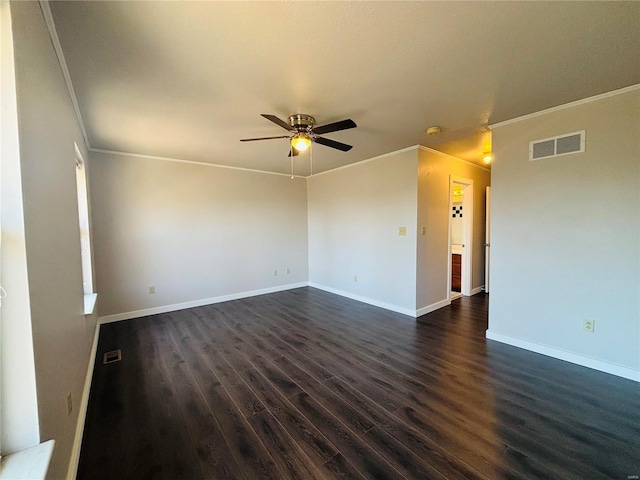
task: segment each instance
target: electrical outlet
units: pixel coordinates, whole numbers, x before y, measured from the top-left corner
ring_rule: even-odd
[[[595,329],[595,320],[587,319],[583,319],[583,330],[592,333],[594,333]]]
[[[422,235],[425,235],[426,233],[426,228],[427,227],[423,226],[421,232]]]
[[[278,271],[277,270],[273,270],[273,275],[274,277],[278,275]]]
[[[358,276],[356,275],[354,275],[353,280],[354,282],[358,282]]]
[[[408,235],[407,234],[407,227],[399,227],[399,235],[404,236]]]
[[[149,286],[148,290],[149,294],[155,294],[155,286]]]
[[[70,392],[67,395],[67,405],[68,415],[71,415],[73,409],[72,400],[72,396]]]

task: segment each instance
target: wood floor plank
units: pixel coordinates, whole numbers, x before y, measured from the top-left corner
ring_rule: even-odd
[[[298,409],[318,427],[326,437],[330,439],[346,459],[360,471],[370,478],[383,479],[393,479],[406,477],[388,462],[384,460],[380,452],[376,450],[369,440],[359,437],[305,392],[301,392],[290,399]],[[442,478],[435,471],[431,470],[430,475],[422,478]],[[419,459],[414,458],[415,463],[420,463]]]
[[[427,438],[423,438],[420,444],[423,448],[420,454],[425,455],[427,458],[432,457],[434,462],[440,462],[440,457],[437,444],[431,441]],[[460,470],[458,478],[473,478],[473,476],[478,476],[478,472],[474,471],[467,466],[460,464],[459,468]],[[305,334],[297,334],[296,338],[301,340],[299,341],[295,340],[298,348],[304,349],[307,345],[303,340],[311,341]],[[449,472],[455,470],[450,463],[446,468]],[[493,465],[488,469],[491,473],[495,473],[496,469]],[[405,437],[412,438],[411,433]],[[478,454],[478,458],[482,458],[482,455]],[[397,387],[394,391],[397,395]],[[314,358],[319,358],[316,354]],[[406,432],[406,428],[401,431]],[[430,448],[425,445],[431,445]],[[385,445],[389,444],[388,440]]]
[[[393,379],[389,384],[382,384],[378,382],[379,386],[395,392],[405,398],[410,405],[420,407],[426,407],[438,405],[449,407],[457,407],[450,413],[458,418],[463,417],[467,418],[484,419],[475,413],[484,407],[475,398],[474,402],[457,402],[455,397],[446,391],[445,397],[434,397],[425,402],[424,397],[444,391],[436,391],[406,375],[383,364],[378,363],[375,368],[384,378]],[[282,335],[283,340],[303,351],[310,357],[318,357],[317,348],[323,351],[331,351],[332,355],[340,357],[340,350],[346,350],[336,341],[324,343],[318,340],[312,340],[305,329],[303,334],[299,331],[293,335],[285,334],[280,327],[275,326],[271,328]],[[573,446],[564,443],[562,452],[549,449],[545,455],[553,456],[564,455],[567,459],[564,475],[591,476],[596,477],[600,474],[589,467],[583,460],[589,455],[579,446]],[[531,449],[528,443],[528,431],[518,432],[518,425],[512,425],[512,437],[520,436],[519,442],[520,448],[524,448],[530,453]],[[373,358],[361,353],[353,346],[348,352],[363,364],[375,362]],[[476,421],[472,429],[483,428],[486,432],[495,429],[495,423],[480,425]],[[487,473],[492,474],[495,466],[489,464]],[[547,440],[544,436],[539,428],[538,437]],[[540,416],[538,424],[543,424],[544,417]],[[445,410],[441,409],[438,413],[446,415]],[[567,439],[575,440],[575,436]],[[538,451],[546,449],[538,447]],[[320,334],[319,338],[326,338]],[[483,459],[482,454],[477,457]],[[580,451],[580,455],[575,454]]]
[[[335,447],[321,434],[319,430],[300,413],[263,375],[234,348],[231,347],[221,351],[225,357],[233,367],[267,407],[268,409],[288,431],[304,452],[311,460],[314,466],[319,466],[337,453]],[[302,390],[298,386],[298,392]]]
[[[264,405],[231,366],[220,352],[209,344],[200,336],[200,332],[195,329],[195,343],[200,344],[203,354],[200,359],[214,372],[221,372],[217,377],[230,394],[235,403],[248,407],[243,410],[246,419],[271,455],[281,472],[285,472],[287,478],[296,479],[307,479],[316,478],[316,473],[313,463],[287,431],[270,412],[265,409]],[[180,339],[187,349],[195,350],[193,337],[186,335]],[[194,359],[192,363],[199,364],[199,359]],[[258,404],[261,408],[255,408]],[[198,370],[202,375],[202,370]]]
[[[286,478],[305,480],[319,478],[323,478],[321,472],[316,467],[311,459],[305,454],[296,441],[287,431],[287,430],[270,411],[265,410],[247,418],[249,422],[262,440],[283,472],[286,472]]]
[[[97,355],[121,347],[123,362],[107,365],[95,363],[77,479],[271,478],[298,479],[386,478],[433,479],[624,479],[640,474],[640,394],[636,383],[487,340],[485,336],[489,296],[481,294],[456,300],[450,306],[414,319],[312,288],[297,289],[102,325]]]
[[[181,422],[186,425],[189,430],[192,444],[197,445],[196,449],[203,478],[245,479],[244,470],[239,466],[226,442],[223,441],[224,435],[202,395],[198,395],[198,388],[193,378],[187,369],[181,354],[172,343],[165,346],[163,353],[160,357],[160,362],[171,380],[171,388],[181,412]]]
[[[226,441],[232,457],[237,464],[242,466],[245,475],[249,478],[260,478],[264,479],[281,478],[282,474],[271,456],[243,416],[241,411],[217,377],[212,371],[206,371],[202,368],[190,368],[190,372],[197,386],[197,390],[192,390],[191,395],[202,395],[223,436],[218,441]],[[170,333],[162,332],[169,338],[168,342],[176,342],[172,345],[179,346]],[[187,354],[191,354],[191,350],[185,350]]]
[[[326,478],[331,478],[337,480],[364,480],[367,478],[358,471],[351,463],[346,460],[342,454],[337,454],[322,465],[316,470]]]

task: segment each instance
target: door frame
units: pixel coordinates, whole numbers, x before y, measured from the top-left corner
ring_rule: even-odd
[[[449,180],[448,237],[447,241],[448,245],[448,287],[447,298],[451,300],[451,279],[452,275],[451,260],[452,256],[451,245],[451,230],[453,202],[453,183],[463,185],[463,248],[461,274],[461,293],[465,296],[471,296],[472,286],[473,244],[473,215],[474,199],[473,180],[466,178],[453,175],[449,175]]]
[[[490,216],[491,194],[491,187],[487,185],[486,190],[486,224],[485,245],[485,292],[489,294],[490,282]]]

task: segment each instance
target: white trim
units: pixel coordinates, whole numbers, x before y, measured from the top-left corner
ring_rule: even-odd
[[[80,111],[79,106],[66,61],[60,42],[48,1],[46,0],[39,0],[40,5],[50,36],[62,73],[66,83],[81,132],[86,146],[90,148],[88,137]]]
[[[87,315],[92,315],[94,312],[97,299],[97,293],[92,293],[90,294],[85,294],[84,297],[84,314]]]
[[[479,293],[483,292],[483,291],[485,287],[483,284],[482,286],[474,288],[471,291],[471,296],[475,295]]]
[[[464,159],[459,158],[431,148],[420,145],[418,145],[419,150],[430,152],[436,154],[446,157],[449,159],[458,161],[466,164],[480,169],[491,173],[491,169]]]
[[[275,172],[253,169],[203,162],[164,157],[118,151],[93,148],[89,148],[90,152],[110,154],[120,156],[126,156],[146,159],[166,161],[180,163],[198,165],[202,166],[222,168],[241,171],[265,174],[291,177],[291,173],[283,173]],[[294,175],[295,178],[301,178],[305,179],[309,177],[298,175]]]
[[[48,441],[29,447],[14,453],[2,456],[0,466],[0,480],[14,480],[23,479],[36,480],[45,479],[46,475],[54,449],[55,440],[48,440]]]
[[[74,149],[76,157],[76,159],[80,164],[84,166],[85,164],[85,162],[81,152],[76,142],[74,140]]]
[[[633,369],[588,357],[545,345],[539,344],[497,333],[487,330],[486,335],[487,339],[496,341],[551,357],[621,377],[640,382],[640,370]]]
[[[353,163],[328,170],[305,177],[306,178],[311,178],[337,171],[350,168],[390,156],[415,150],[421,150],[437,154],[469,165],[483,170],[488,172],[492,171],[490,169],[474,163],[439,151],[422,145],[415,145],[398,150]]]
[[[453,202],[453,184],[455,183],[463,185],[463,205],[464,209],[463,214],[463,246],[461,272],[462,281],[461,288],[462,295],[469,296],[473,295],[472,290],[473,260],[473,253],[474,203],[474,180],[450,174],[449,179],[450,186],[449,191],[449,201],[448,218],[449,222],[448,235],[449,240],[448,253],[449,264],[448,285],[448,292],[451,288],[452,272],[451,261],[452,255],[451,240],[451,227],[452,219],[451,214]]]
[[[314,175],[305,178],[310,178],[320,176],[325,174],[342,170],[350,168],[384,158],[390,156],[418,149],[420,145],[415,145],[391,152],[380,155],[367,159],[338,167],[318,173],[312,174]]]
[[[490,220],[491,214],[491,187],[487,186],[485,190],[485,241],[484,245],[485,259],[485,280],[484,291],[489,294],[490,284],[490,259],[491,253],[490,249],[491,233],[491,224]]]
[[[298,282],[300,283],[290,284],[249,291],[242,292],[226,295],[198,300],[176,304],[167,305],[127,312],[100,317],[99,322],[103,324],[136,318],[163,313],[219,303],[234,300],[299,288],[309,286],[308,282]]]
[[[372,299],[347,292],[323,285],[311,282],[309,282],[309,287],[315,288],[347,298],[371,305],[405,315],[412,317],[415,317],[416,312],[413,310]]]
[[[100,323],[99,320],[96,324],[92,346],[81,400],[79,409],[75,435],[70,458],[67,480],[74,480],[76,479],[82,442],[90,392],[96,355],[100,329]]]
[[[640,89],[640,84],[636,84],[631,86],[589,97],[543,110],[504,121],[489,125],[487,126],[491,129],[497,128],[533,118],[566,109],[614,96],[627,93],[636,90]]]
[[[448,298],[443,300],[421,308],[417,309],[415,313],[416,318],[423,315],[427,314],[439,309],[447,306],[451,304],[451,300]]]

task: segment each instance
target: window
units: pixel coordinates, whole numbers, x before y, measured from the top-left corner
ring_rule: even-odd
[[[93,285],[90,232],[89,213],[86,174],[85,164],[77,145],[75,143],[76,165],[76,180],[80,231],[83,290],[85,298],[85,314],[91,314],[95,305],[96,295],[94,292]]]

